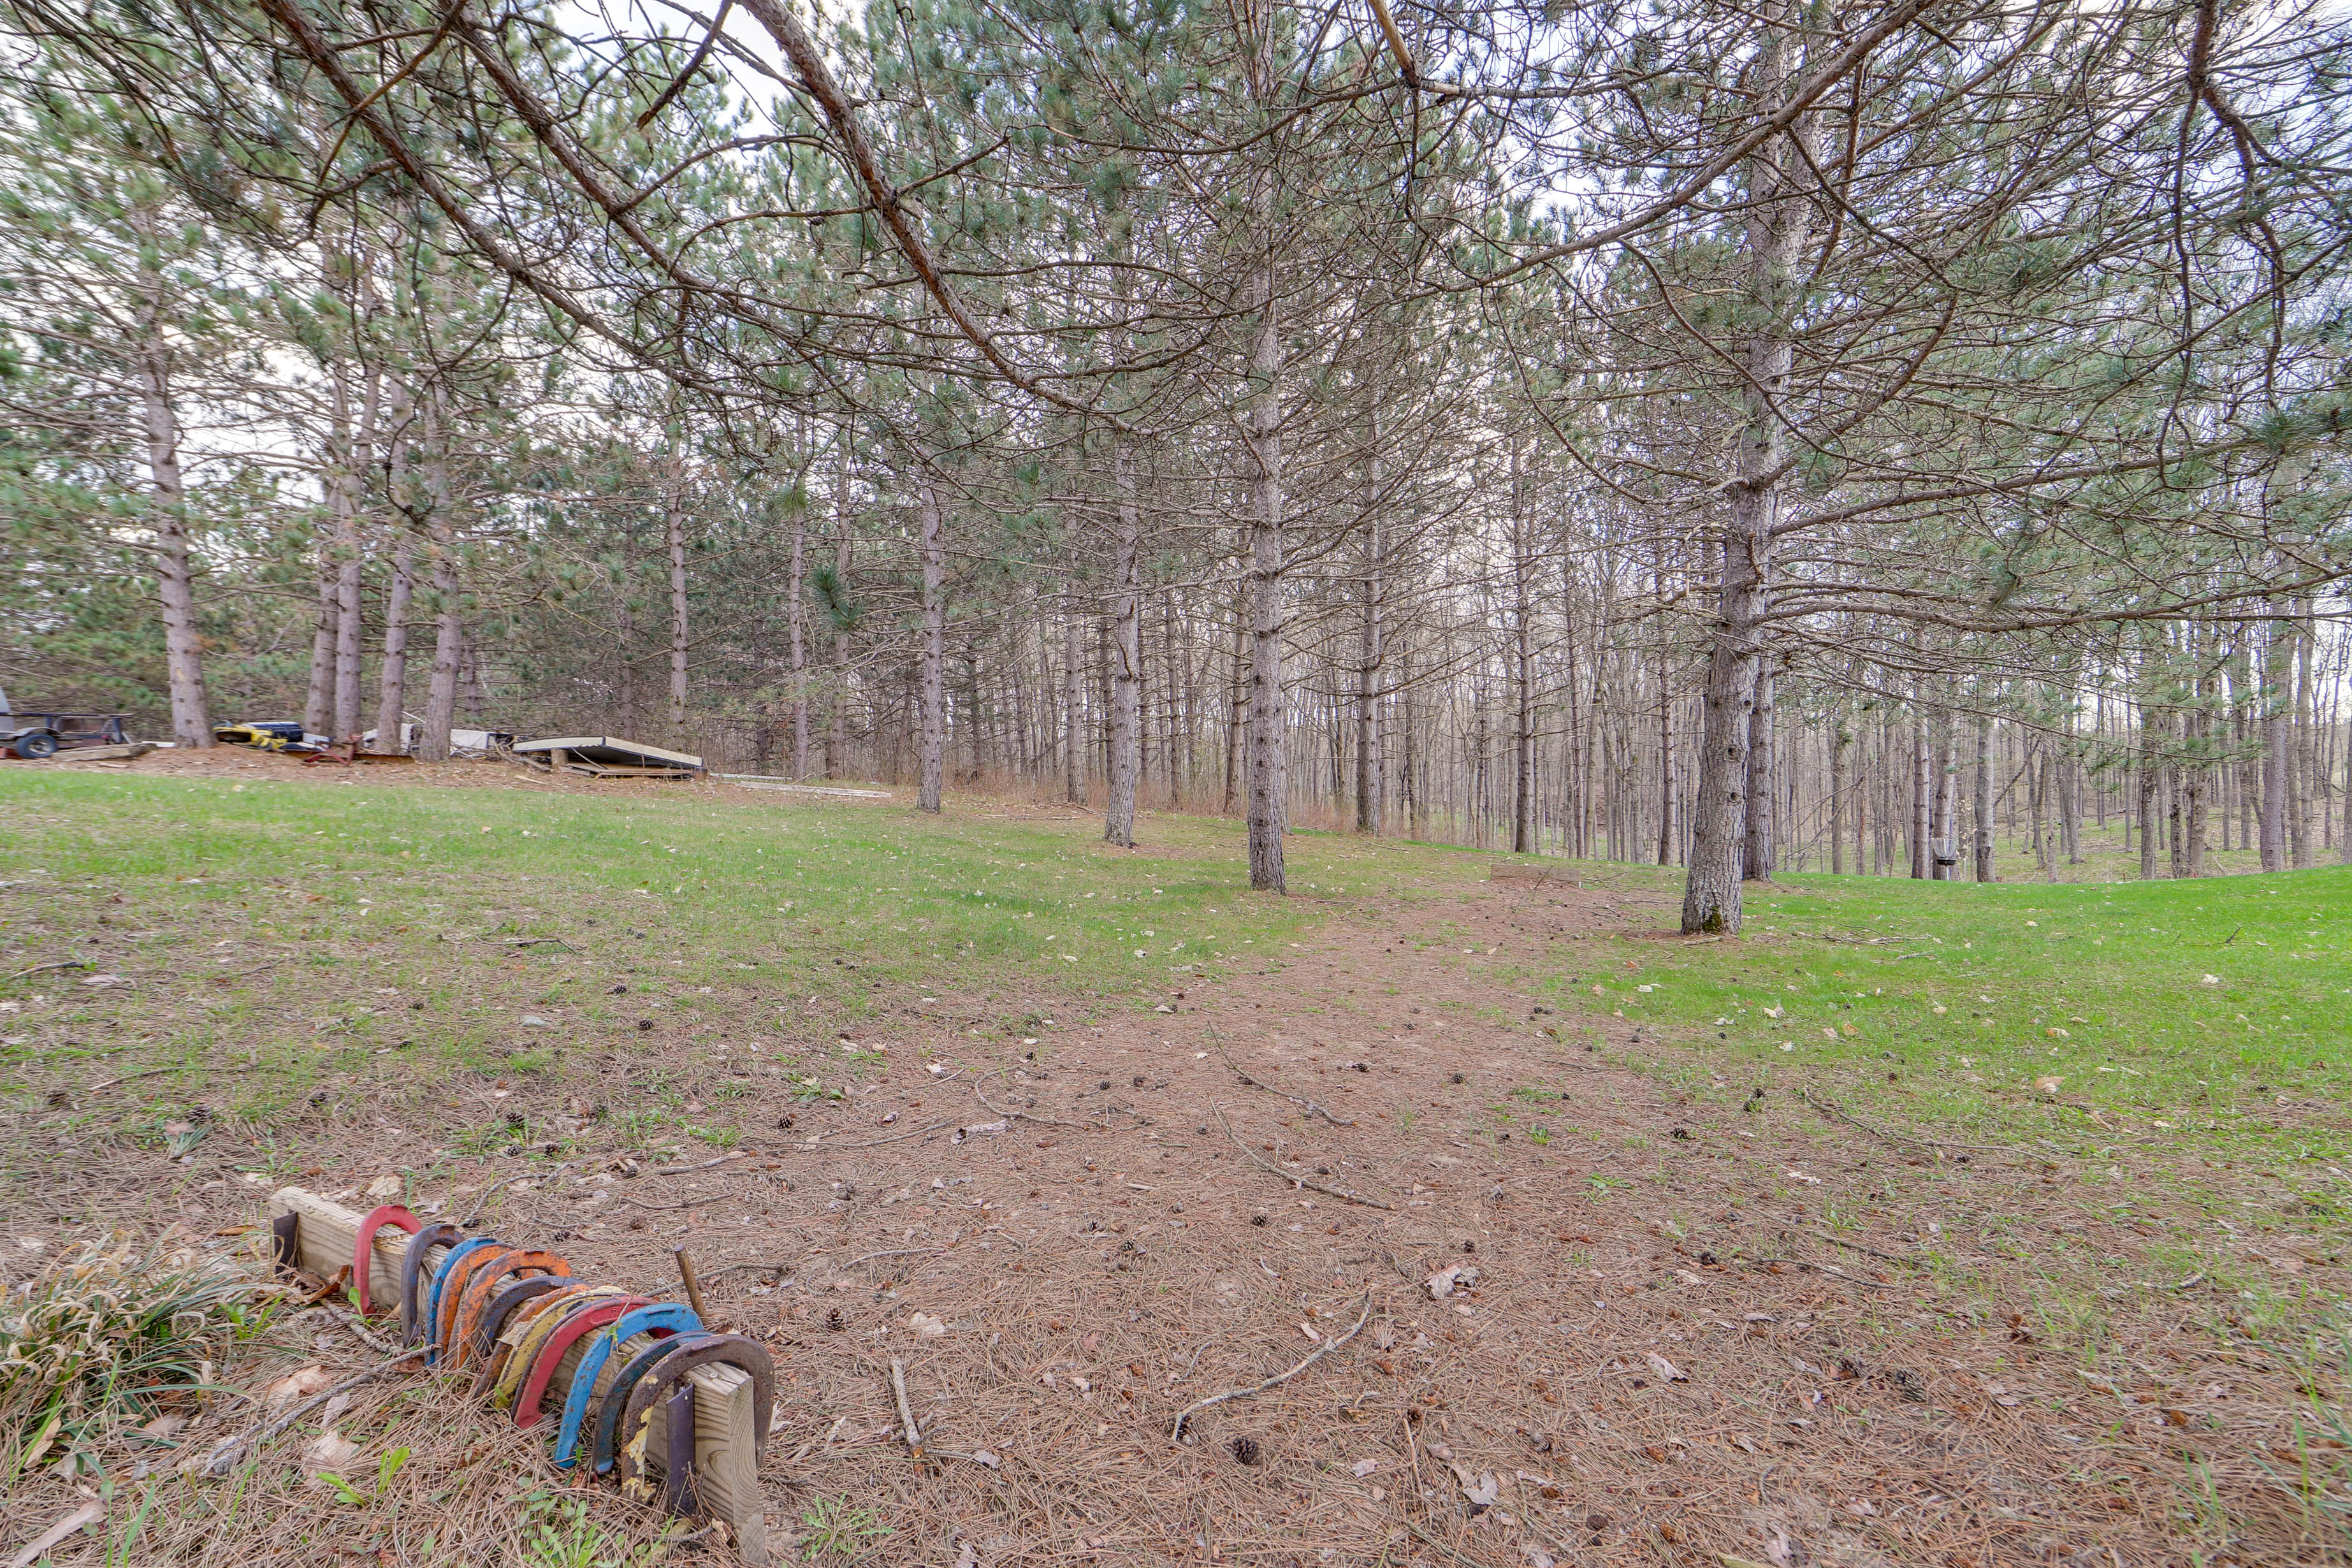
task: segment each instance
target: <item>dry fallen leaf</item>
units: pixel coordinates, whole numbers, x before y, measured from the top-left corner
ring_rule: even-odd
[[[270,1384],[265,1393],[265,1401],[273,1411],[297,1400],[310,1397],[329,1386],[335,1380],[323,1367],[314,1363],[280,1377]]]
[[[1357,1479],[1363,1479],[1374,1473],[1377,1468],[1377,1460],[1372,1458],[1365,1458],[1355,1462],[1351,1467],[1351,1472]]]
[[[907,1325],[920,1337],[929,1339],[943,1337],[948,1333],[948,1326],[940,1318],[920,1311],[910,1314]]]
[[[1664,1357],[1654,1352],[1645,1352],[1648,1363],[1659,1375],[1670,1381],[1687,1381],[1687,1374]]]
[[[359,1453],[359,1446],[331,1430],[323,1432],[306,1446],[302,1458],[302,1466],[305,1475],[314,1486],[321,1471],[340,1472],[349,1468],[350,1461]]]
[[[403,1179],[397,1173],[387,1173],[380,1176],[365,1189],[367,1196],[379,1199],[387,1199],[397,1196],[403,1189]]]
[[[2060,1075],[2042,1075],[2033,1079],[2033,1087],[2039,1091],[2048,1095],[2056,1095],[2065,1079]]]

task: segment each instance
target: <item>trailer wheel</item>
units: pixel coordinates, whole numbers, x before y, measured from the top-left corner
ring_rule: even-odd
[[[58,742],[54,734],[45,731],[36,731],[20,735],[14,741],[12,748],[18,757],[27,760],[44,760],[56,754],[58,750]]]

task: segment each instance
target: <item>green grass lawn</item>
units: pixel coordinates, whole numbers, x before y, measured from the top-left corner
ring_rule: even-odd
[[[0,921],[0,968],[88,960],[131,984],[107,990],[64,971],[0,980],[0,1062],[17,1083],[68,1067],[89,1078],[172,1064],[245,1065],[240,1098],[259,1116],[328,1080],[413,1080],[451,1068],[535,1070],[567,1049],[617,1045],[650,1018],[672,1045],[793,1053],[880,1010],[945,997],[960,1030],[1001,1041],[1045,1027],[1042,1003],[1133,1007],[1238,970],[1277,971],[1313,924],[1403,900],[1456,896],[1483,876],[1486,854],[1338,835],[1296,835],[1288,900],[1247,892],[1238,823],[1155,815],[1139,852],[1104,847],[1089,818],[810,804],[682,788],[605,797],[515,789],[323,784],[0,771],[0,837],[19,892]],[[1705,1082],[1711,1066],[1832,1067],[1874,1110],[1958,1139],[2032,1139],[2074,1154],[2127,1146],[2205,1157],[2336,1162],[2352,1004],[2352,869],[2175,882],[1969,884],[1800,875],[1750,893],[1746,937],[1692,944],[1636,933],[1595,939],[1496,979],[1604,1019],[1619,1014],[1675,1050],[1653,1065]],[[1588,864],[1590,882],[1665,894],[1675,870]]]
[[[1910,1122],[1947,1127],[1951,1137],[2029,1137],[2084,1152],[2126,1141],[2194,1154],[2341,1163],[2341,1098],[2352,1053],[2352,868],[2172,882],[1975,884],[1801,875],[1748,890],[1746,935],[1729,942],[1688,944],[1618,938],[1596,945],[1578,975],[1528,976],[1589,1012],[1647,1023],[1706,1063],[1836,1065]]]
[[[1000,1041],[1045,1026],[1038,999],[1131,1007],[1238,969],[1276,970],[1307,927],[1405,877],[1415,884],[1475,878],[1483,863],[1460,854],[1301,834],[1290,851],[1293,899],[1250,894],[1237,823],[1152,816],[1140,851],[1108,847],[1093,820],[798,802],[682,787],[606,797],[509,789],[184,779],[0,770],[0,843],[18,889],[0,925],[0,1067],[21,1094],[34,1075],[98,1078],[168,1064],[243,1067],[235,1103],[257,1124],[317,1086],[340,1081],[416,1082],[450,1070],[542,1070],[564,1051],[619,1045],[647,1017],[693,1048],[794,1052],[877,1012],[941,997],[960,1027]],[[129,982],[111,989],[78,972],[13,973],[76,960]],[[139,1086],[171,1117],[173,1078]]]

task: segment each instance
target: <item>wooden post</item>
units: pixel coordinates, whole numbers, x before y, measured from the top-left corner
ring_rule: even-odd
[[[704,1364],[687,1374],[694,1391],[694,1489],[705,1512],[728,1523],[746,1563],[765,1563],[764,1501],[758,1484],[752,1379],[734,1367]],[[271,1216],[296,1215],[295,1250],[300,1268],[326,1279],[352,1262],[358,1231],[364,1215],[299,1187],[285,1187],[271,1194]],[[400,1263],[408,1239],[407,1234],[389,1227],[378,1232],[372,1243],[371,1300],[379,1303],[398,1300]],[[545,1400],[546,1407],[560,1409],[586,1346],[585,1340],[569,1350],[555,1369]],[[646,1447],[649,1469],[660,1471],[670,1450],[667,1402],[656,1406]],[[640,1334],[625,1342],[606,1361],[599,1380],[599,1393],[655,1338]],[[446,1249],[434,1247],[426,1255],[428,1268],[437,1269]]]

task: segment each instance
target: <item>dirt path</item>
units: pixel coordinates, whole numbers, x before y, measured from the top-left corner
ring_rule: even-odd
[[[667,1289],[671,1245],[691,1247],[722,1312],[774,1345],[784,1383],[766,1470],[781,1533],[851,1517],[887,1563],[1555,1563],[2133,1564],[2316,1560],[2276,1472],[2298,1394],[2288,1370],[2101,1283],[2147,1278],[2128,1242],[2033,1162],[1882,1137],[1692,1063],[1673,1076],[1610,1065],[1646,1048],[1634,1024],[1571,1025],[1504,983],[1505,967],[1588,962],[1580,936],[1664,918],[1643,902],[1600,891],[1513,895],[1486,888],[1429,901],[1397,899],[1276,955],[1279,971],[1171,987],[1151,1010],[1085,1012],[1035,997],[1035,1036],[979,1038],[951,994],[851,1031],[860,1080],[845,1101],[803,1103],[780,1068],[686,1068],[690,1109],[743,1130],[745,1158],[677,1176],[600,1155],[547,1167],[483,1160],[418,1196],[456,1215],[483,1202],[501,1235],[562,1247],[582,1274]],[[251,1217],[255,1188],[167,1173],[67,1160],[47,1201],[91,1219],[117,1197],[195,1234]],[[571,1071],[482,1092],[537,1122],[574,1116],[584,1146],[652,1063],[611,1048]],[[343,1195],[416,1155],[413,1106],[326,1137],[286,1134],[310,1185]],[[467,1414],[412,1462],[420,1490],[496,1451],[526,1467],[529,1449]],[[932,1458],[915,1461],[898,1440],[888,1372],[900,1360]],[[185,1536],[189,1562],[259,1561],[219,1531]],[[1207,1397],[1275,1379],[1318,1352],[1321,1359],[1266,1391],[1177,1417]],[[365,1512],[340,1527],[354,1552],[383,1550]],[[365,1360],[321,1319],[311,1354]],[[234,1417],[213,1413],[184,1438],[197,1451]],[[2210,1477],[2203,1512],[2184,1484]]]

